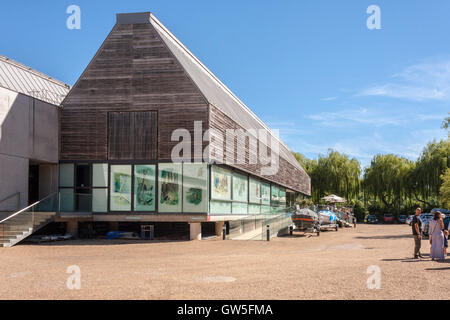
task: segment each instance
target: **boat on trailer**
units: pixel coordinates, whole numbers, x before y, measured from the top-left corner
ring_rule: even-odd
[[[291,235],[293,231],[301,231],[307,233],[315,233],[320,236],[320,218],[318,214],[314,211],[308,208],[300,208],[300,206],[296,205],[294,210],[291,215],[292,221],[295,227],[296,228],[291,228]]]

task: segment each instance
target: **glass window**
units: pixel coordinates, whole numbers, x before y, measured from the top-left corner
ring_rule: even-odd
[[[259,214],[261,211],[261,207],[260,205],[250,204],[249,203],[248,212],[251,214]]]
[[[231,200],[231,171],[216,166],[212,166],[211,171],[211,198],[218,200]]]
[[[261,203],[264,205],[270,205],[270,185],[265,183],[261,183]]]
[[[281,206],[286,206],[286,189],[282,188],[280,188],[279,193],[279,201]]]
[[[248,214],[248,205],[247,203],[233,202],[232,206],[232,210],[233,214]]]
[[[74,212],[74,190],[72,189],[60,189],[60,211],[63,212]]]
[[[107,203],[108,189],[104,188],[100,189],[93,189],[92,192],[92,212],[101,212],[99,213],[107,212]]]
[[[238,174],[234,173],[236,174],[233,174],[233,201],[248,202],[248,179],[246,176]]]
[[[93,164],[93,187],[107,187],[108,185],[108,164]]]
[[[60,164],[59,168],[60,182],[60,187],[74,187],[74,164],[72,163],[70,164]]]
[[[208,192],[207,194],[208,178],[208,169],[207,164],[201,163],[184,163],[183,166],[183,212],[198,213],[207,213],[207,200]]]
[[[210,204],[210,214],[231,214],[231,202],[217,201],[211,201]]]
[[[110,197],[110,211],[131,211],[131,165],[111,165]]]
[[[135,165],[134,188],[134,211],[155,211],[156,193],[156,165]]]
[[[258,204],[261,203],[261,183],[257,180],[250,178],[249,185],[249,199],[250,203],[254,203]]]
[[[180,212],[182,207],[181,196],[181,178],[182,164],[172,163],[159,163],[159,212],[173,213]]]
[[[261,208],[261,213],[271,213],[271,208],[270,206],[262,205]]]
[[[272,185],[271,190],[271,195],[272,205],[278,205],[279,201],[279,190],[278,186],[274,185]]]

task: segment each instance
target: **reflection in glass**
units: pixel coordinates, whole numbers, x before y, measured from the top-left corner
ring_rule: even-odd
[[[231,171],[215,166],[211,167],[211,198],[218,200],[231,200]]]
[[[72,163],[70,164],[60,164],[59,169],[60,183],[60,187],[74,187],[74,164]]]
[[[155,211],[156,183],[155,185],[156,173],[156,165],[136,165],[135,168],[134,195],[134,211]]]
[[[183,212],[198,213],[207,213],[207,191],[208,181],[207,179],[208,175],[207,164],[203,163],[184,163],[183,166]]]
[[[107,187],[108,177],[108,164],[93,164],[93,187]]]
[[[182,165],[175,163],[160,163],[159,166],[159,212],[165,212],[172,213],[181,212],[181,177]]]
[[[248,181],[247,177],[239,174],[233,174],[233,201],[249,202],[248,201]]]
[[[110,207],[111,211],[131,211],[131,165],[111,165],[110,198]]]

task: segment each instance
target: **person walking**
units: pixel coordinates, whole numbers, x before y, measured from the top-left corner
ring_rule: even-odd
[[[431,260],[444,260],[444,232],[443,234],[444,224],[442,219],[442,215],[440,211],[436,211],[432,220],[430,220],[429,229],[429,236],[431,247],[430,254]]]
[[[420,219],[420,214],[421,216],[422,211],[420,207],[417,207],[415,211],[415,215],[412,220],[411,227],[412,225],[412,231],[415,244],[414,249],[414,259],[423,258],[420,253],[422,236],[421,233],[421,227],[422,223]]]

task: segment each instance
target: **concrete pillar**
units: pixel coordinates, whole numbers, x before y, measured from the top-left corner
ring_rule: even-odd
[[[202,235],[201,230],[202,230],[201,225],[201,223],[190,223],[190,240],[200,240],[202,239]]]
[[[74,220],[75,221],[68,221],[66,224],[66,234],[69,234],[73,236],[73,237],[77,237],[78,235],[78,221]]]
[[[222,233],[224,222],[216,222],[215,225],[216,236],[221,237],[222,235]]]

